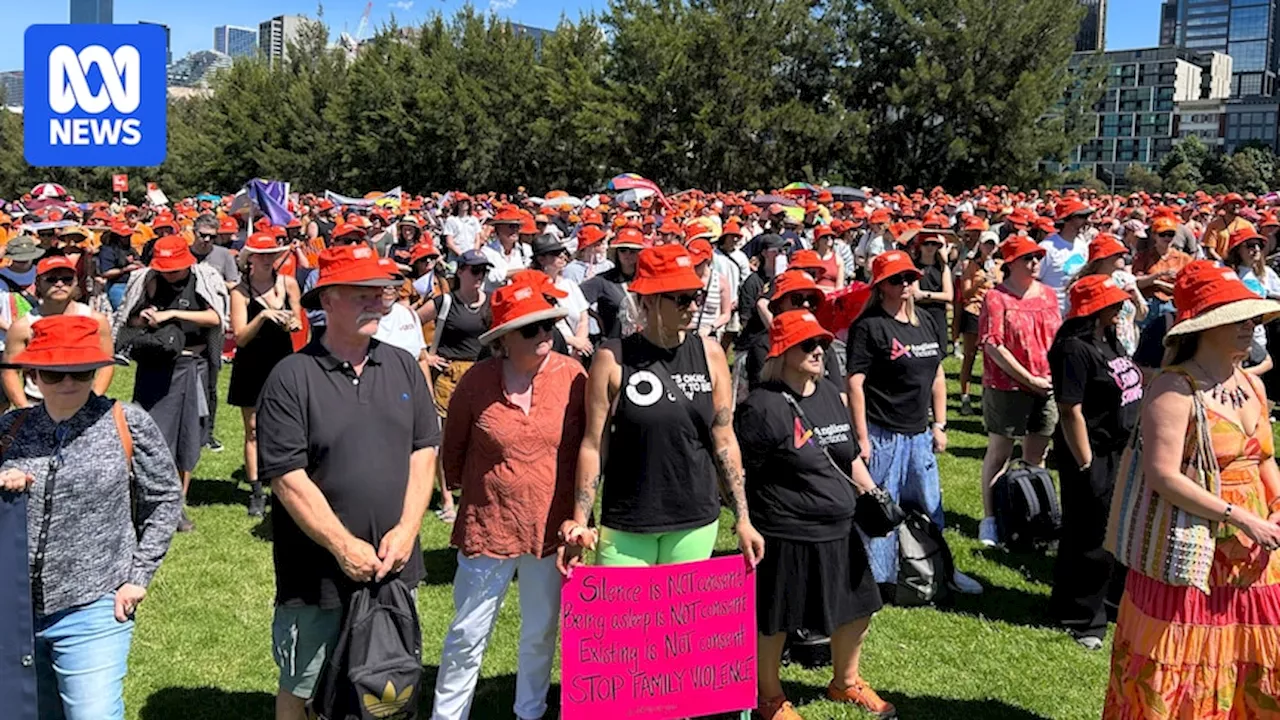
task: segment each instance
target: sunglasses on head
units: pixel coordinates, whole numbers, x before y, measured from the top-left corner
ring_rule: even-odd
[[[525,339],[532,339],[544,333],[551,333],[555,325],[556,320],[547,319],[518,328],[520,335]]]
[[[80,382],[88,382],[92,380],[97,370],[93,370],[71,371],[73,372],[38,369],[37,373],[41,381],[46,384],[55,385],[62,382],[66,377],[70,377],[73,381]]]
[[[704,291],[700,291],[692,293],[682,293],[677,295],[669,294],[665,294],[661,295],[662,298],[672,301],[680,309],[685,309],[696,303],[701,304],[705,296]]]
[[[810,338],[798,344],[798,348],[805,354],[812,354],[818,347],[822,347],[824,350],[830,345],[829,341],[824,338]]]
[[[900,273],[886,279],[885,282],[890,285],[895,286],[902,286],[915,280],[915,275],[908,273]]]

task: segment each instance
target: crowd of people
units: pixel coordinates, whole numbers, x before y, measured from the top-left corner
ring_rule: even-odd
[[[1100,650],[1109,622],[1118,620],[1104,718],[1259,718],[1280,716],[1280,473],[1273,459],[1270,396],[1280,382],[1280,276],[1273,267],[1280,199],[1229,194],[1099,195],[1087,190],[1016,192],[1000,185],[961,192],[893,190],[842,196],[814,186],[777,192],[568,196],[453,192],[347,203],[306,194],[289,197],[284,218],[232,210],[234,199],[204,196],[162,206],[23,197],[0,215],[0,331],[8,412],[0,422],[3,489],[25,495],[41,718],[123,718],[122,690],[134,613],[175,532],[195,530],[183,504],[200,454],[223,449],[212,428],[221,402],[241,408],[250,516],[272,512],[277,598],[271,638],[280,674],[275,717],[301,720],[339,635],[345,601],[356,588],[393,576],[414,588],[425,575],[417,536],[433,497],[458,549],[454,610],[436,677],[433,718],[467,718],[499,606],[517,576],[521,617],[514,715],[530,720],[544,715],[557,643],[560,584],[590,549],[602,566],[653,566],[710,558],[724,507],[756,583],[760,717],[796,720],[778,675],[786,643],[797,630],[830,636],[833,667],[828,696],[887,719],[897,713],[859,674],[863,638],[900,576],[899,534],[869,534],[856,515],[859,503],[891,501],[946,526],[937,454],[946,452],[949,406],[981,418],[986,434],[979,542],[1000,544],[993,488],[1017,451],[1027,465],[1057,469],[1063,512],[1049,613],[1084,649]],[[136,365],[131,404],[106,399],[115,366]],[[982,594],[983,585],[958,571],[944,579],[954,593]],[[959,396],[950,396],[942,362],[951,353],[960,359]],[[232,364],[228,396],[218,397],[222,364]]]

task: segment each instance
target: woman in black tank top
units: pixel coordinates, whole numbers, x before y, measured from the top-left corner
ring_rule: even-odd
[[[564,522],[560,534],[566,543],[560,567],[566,571],[583,547],[594,547],[599,538],[597,558],[601,565],[656,565],[707,559],[713,548],[719,517],[718,482],[732,502],[741,547],[753,566],[760,560],[765,545],[748,518],[740,454],[732,425],[732,386],[724,353],[718,344],[688,331],[696,314],[702,286],[686,250],[678,244],[641,250],[630,303],[643,329],[622,339],[607,341],[596,355],[591,367],[587,399],[587,429],[579,457],[574,519]],[[600,479],[604,478],[600,534],[588,527]]]

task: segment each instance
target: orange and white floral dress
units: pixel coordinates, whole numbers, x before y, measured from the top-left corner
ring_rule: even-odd
[[[1208,595],[1195,588],[1169,585],[1130,570],[1115,632],[1109,687],[1103,713],[1103,720],[1280,720],[1280,551],[1269,553],[1236,528],[1225,526],[1216,546]],[[1271,427],[1265,413],[1251,436],[1236,422],[1206,408],[1212,443],[1222,473],[1222,499],[1265,518],[1275,498],[1260,478],[1259,465],[1274,455]],[[1184,457],[1192,455],[1189,442]]]

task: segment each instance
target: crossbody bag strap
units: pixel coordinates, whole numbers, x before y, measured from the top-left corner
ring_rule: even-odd
[[[0,439],[0,462],[4,459],[10,447],[15,440],[18,432],[30,413],[31,409],[27,408],[20,411],[14,419],[8,430]]]
[[[435,322],[433,335],[429,350],[433,356],[437,353],[441,340],[445,324],[452,306],[452,296],[451,292],[446,292],[441,296],[441,306],[436,318]]]
[[[808,432],[814,429],[812,424],[808,420],[804,412],[794,397],[788,392],[782,390],[782,395],[795,412],[801,423]],[[842,469],[832,456],[825,446],[815,440],[815,443],[829,462],[832,468],[842,477],[856,486],[849,473]]]

